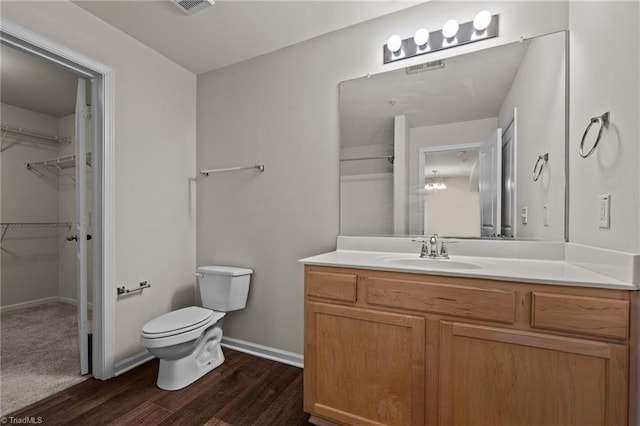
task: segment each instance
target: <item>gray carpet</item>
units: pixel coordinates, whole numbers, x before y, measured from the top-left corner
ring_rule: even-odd
[[[77,307],[56,301],[41,305],[2,313],[0,325],[1,329],[0,364],[0,413],[5,415],[82,381],[90,376],[80,377],[79,357],[77,346]]]

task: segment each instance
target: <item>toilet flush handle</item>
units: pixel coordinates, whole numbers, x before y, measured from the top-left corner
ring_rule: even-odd
[[[195,274],[197,278],[203,278],[203,274],[201,273],[197,273]]]

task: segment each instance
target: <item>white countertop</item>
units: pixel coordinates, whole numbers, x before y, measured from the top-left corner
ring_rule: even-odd
[[[630,281],[628,282],[595,272],[562,260],[555,260],[491,257],[466,256],[452,255],[449,260],[420,259],[417,253],[407,253],[357,250],[342,250],[338,250],[298,260],[303,264],[404,272],[475,278],[483,278],[512,281],[560,285],[632,290],[639,289]],[[448,267],[447,262],[451,262]]]

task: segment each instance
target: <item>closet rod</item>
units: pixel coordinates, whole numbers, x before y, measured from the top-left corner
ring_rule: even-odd
[[[200,174],[207,176],[211,173],[223,172],[243,170],[250,169],[257,169],[263,172],[265,168],[264,165],[254,165],[250,166],[241,166],[237,167],[223,168],[204,170],[200,171]]]
[[[72,222],[1,222],[0,226],[25,227],[53,227],[55,226],[68,227],[72,226]]]
[[[387,159],[390,163],[394,164],[394,156],[392,155],[386,155],[384,156],[376,156],[366,157],[346,158],[340,159],[341,163],[343,161],[353,161],[368,160],[383,159]]]

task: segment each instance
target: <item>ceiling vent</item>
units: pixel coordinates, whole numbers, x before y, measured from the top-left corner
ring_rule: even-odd
[[[173,3],[182,11],[186,14],[190,15],[202,10],[214,4],[214,0],[173,0]]]
[[[444,68],[445,65],[443,59],[438,61],[434,61],[420,64],[411,66],[405,68],[407,74],[413,74],[421,72],[430,71]]]

